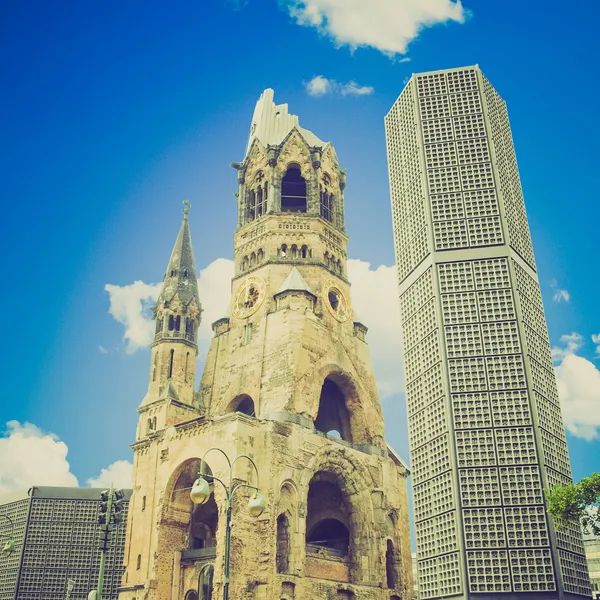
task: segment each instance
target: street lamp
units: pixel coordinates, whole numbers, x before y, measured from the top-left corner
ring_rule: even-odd
[[[4,514],[0,515],[0,516],[6,519],[9,523],[11,528],[9,538],[5,543],[2,548],[1,554],[4,556],[8,556],[12,554],[16,550],[15,546],[14,535],[14,523],[11,518]]]
[[[218,448],[209,448],[202,458],[198,477],[191,488],[190,497],[193,503],[199,505],[206,503],[210,499],[211,492],[208,478],[212,481],[218,481],[225,490],[227,502],[226,517],[223,592],[223,600],[229,600],[230,558],[231,524],[233,498],[236,491],[241,488],[248,488],[254,490],[254,494],[250,498],[248,504],[248,512],[253,517],[258,517],[263,513],[265,506],[265,498],[259,493],[258,482],[259,477],[257,467],[253,460],[247,455],[239,455],[232,463],[224,451]],[[212,475],[205,475],[205,456],[213,450],[220,452],[226,459],[229,466],[229,485],[225,484],[222,480]],[[257,487],[244,483],[233,484],[233,470],[236,463],[240,458],[245,458],[253,467],[256,473]]]

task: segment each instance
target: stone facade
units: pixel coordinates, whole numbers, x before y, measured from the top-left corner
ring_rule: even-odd
[[[213,325],[214,334],[198,393],[189,386],[194,380],[196,346],[193,334],[182,323],[199,324],[201,309],[197,291],[186,285],[181,273],[195,272],[186,214],[166,276],[165,287],[157,305],[157,333],[153,347],[150,389],[140,408],[140,423],[134,448],[134,484],[125,553],[126,568],[119,600],[204,600],[222,597],[226,497],[223,488],[215,483],[213,496],[205,505],[193,506],[189,494],[205,451],[216,446],[232,458],[247,454],[258,466],[259,482],[245,458],[236,463],[233,478],[258,486],[266,501],[266,509],[258,519],[249,516],[246,506],[251,492],[244,488],[237,490],[233,508],[230,598],[237,600],[331,600],[336,599],[383,600],[412,598],[412,581],[405,465],[385,442],[382,414],[366,341],[367,328],[353,315],[346,265],[347,259],[343,209],[344,171],[339,168],[334,148],[294,124],[274,142],[261,132],[277,131],[265,119],[276,119],[287,106],[272,104],[272,91],[268,90],[257,106],[248,151],[243,163],[237,163],[239,216],[234,241],[235,269],[231,305]],[[205,462],[210,473],[228,482],[229,470],[225,457],[212,451]]]

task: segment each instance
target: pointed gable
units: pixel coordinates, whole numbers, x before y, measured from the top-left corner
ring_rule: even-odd
[[[308,293],[314,296],[316,296],[306,281],[296,267],[293,267],[275,295],[275,296],[290,291],[299,291]]]

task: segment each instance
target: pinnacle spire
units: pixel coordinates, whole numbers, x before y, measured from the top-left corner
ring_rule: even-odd
[[[164,281],[159,300],[170,302],[176,294],[185,306],[195,299],[199,307],[200,305],[194,257],[188,218],[191,206],[188,200],[184,200],[184,205],[182,222],[169,262],[165,275]]]

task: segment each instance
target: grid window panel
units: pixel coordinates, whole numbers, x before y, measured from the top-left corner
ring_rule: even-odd
[[[437,119],[451,116],[450,101],[448,97],[444,95],[440,96],[435,96],[421,97],[419,100],[419,106],[422,121],[433,119]]]
[[[499,485],[498,472],[496,468],[473,468],[469,469],[459,469],[460,492],[463,507],[478,507],[499,506],[502,504]]]
[[[513,259],[513,263],[515,271],[517,286],[518,290],[528,297],[529,300],[539,309],[543,311],[543,305],[540,288],[538,283],[522,266]]]
[[[523,362],[521,355],[510,355],[506,356],[502,355],[500,356],[490,356],[485,359],[486,363],[489,385],[489,389],[493,391],[507,389],[526,388],[526,383],[525,372]]]
[[[451,553],[439,557],[437,566],[439,581],[439,592],[442,597],[459,594],[462,590],[459,566],[459,557],[458,553]]]
[[[451,511],[427,520],[416,523],[416,528],[418,543],[418,552],[420,557],[427,558],[447,552],[457,550],[458,544],[457,537],[457,530],[455,516],[455,511]]]
[[[549,539],[544,506],[523,506],[519,507],[504,507],[507,534],[509,547],[519,547],[517,548],[549,546]]]
[[[535,399],[540,427],[542,428],[563,442],[565,439],[565,434],[561,411],[559,407],[550,402],[538,393],[534,392],[533,394]]]
[[[456,449],[458,464],[459,467],[475,467],[492,466],[496,465],[496,456],[493,433],[491,429],[479,429],[477,430],[460,430],[455,432],[456,440]]]
[[[465,359],[457,359],[449,360],[448,367],[451,392],[456,393],[482,391],[487,390],[487,385],[486,376],[483,358],[467,358]]]
[[[495,186],[491,163],[474,163],[461,166],[460,169],[460,181],[463,190],[467,191],[489,189]]]
[[[419,346],[421,350],[422,361],[424,370],[427,371],[433,366],[441,361],[440,347],[437,329],[420,342]]]
[[[482,113],[483,111],[478,91],[467,91],[457,94],[450,95],[450,104],[453,116],[458,116],[466,114],[473,114]]]
[[[530,427],[514,427],[512,428],[503,428],[495,429],[496,444],[498,460],[498,464],[503,465],[515,464],[516,465],[537,463],[537,459],[533,429]]]
[[[481,321],[496,321],[516,319],[516,312],[512,292],[510,289],[495,289],[477,292],[477,300]]]
[[[446,80],[445,73],[432,73],[434,74],[422,75],[418,75],[416,78],[417,91],[419,97],[434,95],[438,95],[447,94],[448,90]]]
[[[30,516],[31,520],[40,521],[52,521],[53,505],[51,500],[44,500],[36,499],[32,501],[31,512]]]
[[[451,394],[455,429],[469,429],[491,427],[492,425],[489,397],[487,393],[473,393],[469,394]]]
[[[447,142],[454,140],[454,133],[451,118],[445,118],[426,121],[422,122],[422,134],[424,143],[428,144]]]
[[[410,350],[428,335],[437,328],[437,323],[434,298],[433,298],[424,305],[411,317],[406,321],[402,328],[404,340],[404,345],[405,351]]]
[[[572,483],[572,479],[570,475],[567,475],[556,471],[551,468],[547,468],[546,471],[548,479],[548,483],[551,490],[555,485],[564,486]]]
[[[591,588],[589,580],[587,564],[585,556],[575,554],[559,549],[559,556],[565,591],[586,596],[591,596]]]
[[[518,328],[516,321],[502,321],[500,322],[493,322],[483,323],[481,327],[483,346],[486,355],[511,354],[517,354],[521,352]]]
[[[533,389],[557,406],[560,406],[559,402],[555,376],[554,372],[546,369],[534,360],[530,360],[530,365],[533,385]]]
[[[555,532],[557,540],[557,546],[562,549],[582,555],[585,555],[585,548],[583,542],[581,529],[578,524],[567,521],[561,524],[561,527],[555,527]]]
[[[413,487],[414,498],[415,520],[420,521],[441,513],[445,512],[454,508],[454,486],[451,470],[447,472]]]
[[[480,217],[467,220],[467,225],[469,237],[469,242],[471,247],[478,247],[504,244],[504,240],[500,218],[499,216],[492,216],[490,217]]]
[[[474,276],[477,290],[483,290],[505,288],[510,288],[510,282],[509,269],[507,259],[503,258],[497,258],[493,259],[478,260],[473,262]]]
[[[449,448],[449,437],[447,433],[412,451],[412,459],[413,473],[415,484],[444,473],[450,469]]]
[[[467,552],[467,567],[470,591],[475,593],[494,592],[509,592],[512,590],[508,554],[506,550],[478,550]]]
[[[445,333],[447,354],[448,358],[458,358],[474,356],[481,356],[483,352],[482,340],[480,326],[476,324],[464,324],[466,325],[445,326]]]
[[[538,465],[528,465],[526,466],[512,466],[500,467],[499,471],[500,477],[500,483],[504,505],[515,505],[544,504],[544,499],[541,478]]]
[[[400,298],[402,321],[404,322],[434,295],[432,273],[432,268],[430,268],[405,291]]]
[[[540,431],[545,464],[556,471],[569,475],[571,474],[571,469],[566,440],[557,438],[553,436],[544,429],[540,428]]]
[[[520,549],[518,550],[510,550],[509,554],[514,590],[517,592],[535,592],[554,591],[556,586],[550,549]]]
[[[457,164],[456,146],[454,142],[444,142],[439,144],[434,144],[425,146],[425,154],[426,166],[428,169],[435,168],[452,166]]]
[[[439,221],[433,224],[433,238],[435,242],[435,250],[455,250],[461,248],[468,248],[469,244],[469,239],[467,231],[467,222],[464,220],[460,221]]]
[[[461,69],[447,72],[447,88],[449,93],[463,93],[469,91],[478,91],[478,86],[477,75],[475,69]]]
[[[474,290],[474,282],[472,262],[452,262],[438,264],[438,272],[440,289],[440,293],[462,292]]]
[[[495,189],[485,189],[483,190],[464,191],[462,194],[466,218],[472,218],[489,217],[499,214],[499,207]]]
[[[458,164],[463,165],[475,163],[482,163],[491,162],[491,155],[489,149],[487,138],[476,138],[474,139],[460,140],[456,142],[456,149]]]
[[[479,317],[475,293],[471,292],[464,293],[446,294],[442,295],[442,308],[443,320],[445,325],[456,325],[466,323],[475,323],[479,321]]]
[[[506,546],[506,534],[505,536],[503,513],[502,508],[474,508],[462,510],[463,520],[464,541],[466,549],[485,548],[497,548]]]
[[[526,324],[524,324],[525,339],[527,343],[528,355],[546,369],[553,372],[553,366],[551,348],[547,337],[538,335],[535,331]]]
[[[473,115],[466,115],[454,117],[452,119],[454,130],[455,140],[463,140],[475,138],[481,138],[486,137],[486,134],[483,115],[479,114]]]
[[[451,192],[443,194],[431,196],[431,202],[432,218],[434,222],[465,219],[465,211],[462,196],[460,192]]]
[[[446,405],[445,398],[440,398],[412,416],[410,422],[409,433],[409,437],[411,448],[416,448],[424,444],[438,436],[448,431],[448,426],[446,414]]]
[[[443,395],[445,390],[442,375],[441,364],[438,364],[418,378],[414,381],[407,384],[407,395],[408,411],[409,417]]]
[[[431,195],[438,194],[442,194],[461,191],[461,180],[459,170],[459,168],[455,166],[440,168],[428,169],[427,174],[429,189]]]

